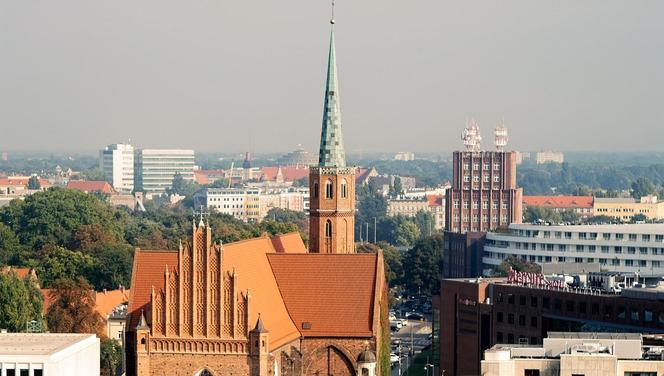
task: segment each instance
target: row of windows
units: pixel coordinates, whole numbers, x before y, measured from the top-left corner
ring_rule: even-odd
[[[334,192],[333,183],[331,180],[327,180],[325,187],[325,199],[332,199],[334,196]],[[348,198],[348,189],[346,180],[344,179],[341,184],[341,198]],[[314,197],[317,198],[319,197],[319,187],[318,182],[314,182]]]
[[[501,323],[507,322],[506,323],[511,325],[515,324],[515,315],[512,313],[508,313],[505,321],[505,316],[503,312],[496,312],[496,322]],[[530,328],[538,328],[538,316],[531,316],[529,322]],[[525,315],[518,315],[518,326],[526,326],[527,322]]]
[[[649,261],[651,260],[642,260],[630,259],[624,260],[616,258],[611,259],[605,258],[594,258],[572,257],[563,257],[539,256],[532,255],[525,257],[521,256],[522,259],[526,259],[531,262],[546,263],[555,261],[561,263],[567,262],[580,263],[593,263],[597,262],[601,265],[624,266],[631,267],[647,267],[658,268],[662,267],[661,261],[657,260]],[[502,260],[507,256],[503,253],[491,252],[485,252],[484,257],[488,259],[495,259]],[[515,257],[520,257],[516,255],[512,255]]]
[[[569,313],[578,313],[584,315],[588,314],[597,316],[602,314],[605,319],[610,319],[614,317],[614,312],[616,320],[626,321],[628,320],[636,324],[640,324],[642,319],[645,324],[655,323],[655,319],[658,325],[664,324],[664,311],[654,312],[649,309],[641,309],[635,306],[628,307],[623,305],[616,306],[614,311],[614,305],[602,305],[601,310],[599,302],[590,304],[585,301],[564,300],[560,299],[553,299],[549,297],[541,297],[541,306],[544,310],[551,310]],[[537,308],[540,304],[539,298],[535,296],[518,295],[507,293],[508,294],[498,293],[496,302],[516,305],[518,299],[518,305],[523,306],[529,305],[532,307]],[[514,315],[510,313],[507,316],[508,324],[514,324]],[[503,322],[503,312],[497,312],[496,318],[498,322]],[[522,314],[519,318],[519,325],[525,326],[526,319]],[[531,320],[530,323],[532,327],[537,327],[537,320]]]
[[[596,232],[579,232],[577,233],[569,231],[551,231],[531,230],[515,229],[511,231],[512,235],[524,237],[540,237],[540,232],[543,238],[568,239],[591,240],[597,240],[600,235]],[[640,241],[649,242],[654,238],[656,242],[664,242],[664,234],[654,234],[654,236],[650,234],[636,234],[632,233],[628,234],[618,233],[602,233],[602,240],[635,241],[642,240]],[[575,237],[574,234],[578,234]]]
[[[482,165],[484,171],[485,169],[486,171],[490,170],[491,166],[488,162]],[[479,170],[480,168],[480,163],[473,163],[472,166],[473,166],[473,170]],[[470,169],[470,163],[464,163],[463,166],[464,170],[466,170],[466,171]],[[499,163],[494,163],[494,170],[500,170],[501,164]]]
[[[472,180],[475,184],[480,182],[480,176],[476,175],[472,176]],[[466,183],[470,182],[470,175],[464,175],[463,178],[463,182],[467,182]],[[490,182],[490,178],[488,175],[484,175],[483,180],[483,182],[488,183]],[[500,176],[496,175],[494,175],[493,181],[496,183],[500,182]]]
[[[482,201],[482,209],[489,209],[489,202],[487,201]],[[477,201],[473,201],[472,206],[473,209],[479,209],[479,207],[480,203]],[[463,204],[463,208],[465,209],[469,209],[470,205],[470,201],[464,201]],[[491,204],[492,208],[497,210],[499,207],[499,203],[495,201]],[[454,203],[454,208],[458,210],[460,204],[459,200],[455,200]],[[508,203],[503,201],[500,205],[503,209],[507,209],[508,205]]]
[[[479,223],[479,218],[477,215],[473,215],[472,218],[472,222],[475,223]],[[498,222],[498,217],[497,215],[493,215],[491,219],[493,224]],[[468,223],[470,218],[467,214],[463,216],[463,221],[464,223]],[[484,223],[488,223],[488,216],[483,214],[482,218],[482,222]],[[506,223],[507,221],[507,216],[502,214],[501,218],[501,222]],[[458,214],[454,214],[454,222],[458,222],[460,218]]]

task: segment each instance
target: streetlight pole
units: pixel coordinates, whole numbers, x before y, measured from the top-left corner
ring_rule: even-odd
[[[378,218],[374,217],[374,244],[376,244],[377,240],[377,219]]]

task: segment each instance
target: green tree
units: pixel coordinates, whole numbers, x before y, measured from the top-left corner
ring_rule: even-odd
[[[129,246],[124,245],[122,246],[109,246],[97,252],[93,261],[92,267],[88,269],[87,275],[94,288],[98,291],[105,289],[117,289],[120,285],[129,286],[131,278],[133,254],[133,249]]]
[[[17,274],[13,272],[7,273],[0,273],[0,328],[8,329],[11,332],[22,332],[26,330],[26,323],[33,320],[42,322],[42,315],[41,308],[43,303],[43,299],[39,293],[35,294],[36,286],[28,288],[28,284],[34,284],[29,279],[23,280],[19,278]]]
[[[413,244],[420,236],[421,232],[417,225],[411,220],[399,218],[398,217],[395,223],[394,232],[394,241],[397,246],[409,246]]]
[[[0,222],[0,265],[15,264],[20,257],[21,247],[18,239],[16,235],[11,228]]]
[[[406,254],[403,264],[408,266],[404,268],[403,285],[410,294],[420,293],[426,295],[430,295],[438,293],[439,289],[440,271],[442,267],[443,245],[443,236],[437,233],[436,235],[418,240],[415,244]]]
[[[631,194],[635,199],[639,199],[644,196],[656,194],[657,192],[657,188],[649,178],[645,177],[641,177],[634,181],[631,185]]]
[[[541,273],[541,268],[538,264],[529,262],[521,258],[511,255],[504,259],[501,263],[497,268],[496,272],[498,276],[507,276],[510,267],[519,272]]]
[[[48,288],[53,285],[56,280],[65,278],[68,279],[76,279],[80,277],[88,277],[92,271],[95,264],[94,260],[91,256],[78,251],[72,251],[61,247],[57,246],[43,250],[39,259],[34,260],[30,260],[29,264],[35,267],[42,286]]]
[[[524,211],[524,222],[529,223],[536,223],[541,221],[549,223],[557,224],[562,222],[562,217],[560,213],[553,209],[549,207],[535,206],[527,206]]]
[[[41,185],[38,177],[34,175],[30,177],[28,181],[28,189],[33,190],[39,190],[41,187]]]
[[[647,216],[641,213],[638,213],[633,216],[632,217],[631,222],[635,223],[640,222],[646,222],[649,220]]]
[[[569,223],[576,223],[580,222],[580,217],[578,213],[572,209],[564,209],[564,210],[560,212],[560,215],[562,222]]]
[[[100,343],[100,376],[116,376],[118,367],[121,365],[122,359],[122,348],[116,340],[106,337],[102,337]]]
[[[36,193],[28,197],[24,201],[14,200],[0,211],[0,221],[11,227],[23,245],[28,249],[41,250],[46,244],[71,247],[75,230],[81,225],[98,224],[106,231],[117,239],[123,239],[123,228],[127,219],[127,213],[116,210],[94,196],[74,190],[66,189],[52,188],[46,191]]]
[[[417,226],[420,230],[421,236],[431,236],[435,230],[435,222],[434,217],[432,213],[428,211],[420,210],[415,214],[414,221]]]
[[[192,181],[184,179],[184,177],[178,172],[176,172],[173,178],[171,187],[167,191],[168,194],[176,194],[187,197],[192,197],[200,187]]]
[[[365,223],[374,224],[374,218],[379,221],[385,218],[387,213],[387,200],[378,192],[378,188],[372,183],[369,184],[359,187],[357,194],[357,211],[355,225],[356,235],[357,233],[356,239],[360,238],[359,234],[361,234],[364,229]],[[385,240],[385,234],[380,234],[380,230],[378,236]]]

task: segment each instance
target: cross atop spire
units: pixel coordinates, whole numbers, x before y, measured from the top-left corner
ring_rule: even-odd
[[[330,41],[327,71],[322,128],[319,158],[319,166],[326,167],[345,167],[346,163],[343,142],[340,105],[339,98],[335,50],[334,33],[334,1],[332,1],[332,11]]]

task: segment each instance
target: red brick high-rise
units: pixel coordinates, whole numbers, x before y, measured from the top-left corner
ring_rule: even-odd
[[[446,191],[446,231],[459,233],[492,231],[500,227],[505,227],[511,223],[521,223],[522,217],[522,189],[517,187],[516,180],[516,153],[512,151],[502,151],[502,147],[495,151],[479,151],[479,129],[475,123],[471,122],[464,132],[464,139],[467,150],[453,152],[453,174],[452,187]]]

